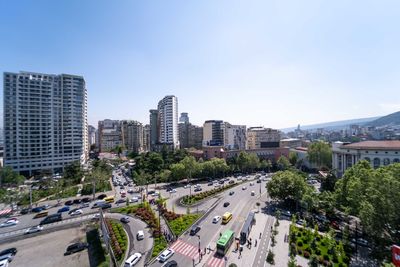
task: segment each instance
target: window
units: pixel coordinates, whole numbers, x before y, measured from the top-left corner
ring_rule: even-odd
[[[375,168],[379,168],[380,166],[380,159],[378,158],[374,158],[373,167]]]
[[[385,158],[383,161],[383,165],[386,166],[390,164],[390,159],[389,158]]]
[[[399,163],[400,162],[399,158],[395,158],[393,161],[393,163]]]

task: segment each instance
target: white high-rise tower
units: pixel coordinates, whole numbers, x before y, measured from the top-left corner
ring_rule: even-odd
[[[172,95],[164,97],[160,102],[159,100],[158,107],[159,132],[158,139],[159,137],[159,143],[173,145],[174,148],[179,148],[179,137],[178,114],[178,101],[177,97]]]

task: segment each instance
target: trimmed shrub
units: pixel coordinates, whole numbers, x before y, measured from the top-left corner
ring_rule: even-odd
[[[308,251],[304,251],[304,256],[305,258],[309,258],[310,257],[310,253]]]
[[[303,245],[302,241],[298,241],[297,244],[299,247],[302,247]]]
[[[325,254],[324,253],[323,258],[325,261],[329,261],[329,256]]]

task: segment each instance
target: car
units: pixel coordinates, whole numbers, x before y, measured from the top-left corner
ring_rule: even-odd
[[[20,214],[23,215],[28,214],[30,210],[29,208],[23,208],[22,210],[21,208]]]
[[[35,212],[36,213],[40,212],[44,210],[43,206],[38,207],[32,208],[31,212]]]
[[[219,184],[222,184],[220,185],[224,184],[225,181],[223,180],[219,180]]]
[[[217,215],[218,216],[214,216],[212,221],[213,223],[217,223],[221,220],[221,216]]]
[[[124,203],[127,201],[123,199],[118,199],[115,203],[115,204],[119,204]]]
[[[81,203],[81,199],[74,199],[73,202],[75,204],[80,204]]]
[[[44,210],[50,209],[52,206],[48,204],[46,204],[42,206]]]
[[[190,231],[190,235],[194,236],[197,233],[201,230],[201,227],[199,225],[196,225],[192,226],[192,227]]]
[[[231,180],[227,183],[229,184],[233,184],[236,183],[232,180]]]
[[[244,186],[243,185],[242,190],[246,190],[247,188],[248,187]]]
[[[236,192],[232,191],[231,191],[230,190],[229,195],[232,195]]]
[[[292,216],[291,212],[287,210],[282,210],[281,213],[283,216],[290,217]]]
[[[251,196],[255,196],[255,191],[251,191]]]
[[[91,202],[91,199],[89,197],[86,197],[82,198],[82,200],[83,203],[87,203]]]
[[[151,196],[156,197],[160,195],[161,194],[157,191],[153,193],[152,192]]]
[[[352,243],[365,247],[369,247],[369,242],[367,240],[360,238],[354,239],[356,238],[352,238],[351,241]]]
[[[129,202],[131,203],[135,203],[139,201],[139,198],[138,197],[135,197],[131,198]]]
[[[14,255],[11,254],[13,253],[7,253],[9,254],[5,254],[1,256],[0,257],[0,262],[3,266],[7,267],[10,261],[11,263],[12,259],[13,261]]]
[[[129,257],[125,262],[125,263],[124,267],[130,267],[134,266],[137,262],[139,262],[142,256],[140,253],[135,253]]]
[[[123,185],[126,186],[129,184],[126,182],[124,182]]]
[[[178,263],[174,260],[170,260],[172,261],[169,261],[162,266],[163,267],[177,267],[178,265]]]
[[[56,212],[59,213],[66,212],[70,210],[70,207],[69,206],[65,206],[61,208]]]
[[[96,198],[100,200],[105,198],[106,197],[108,196],[105,194],[101,194]]]
[[[136,236],[137,240],[143,240],[144,238],[144,234],[143,230],[140,230],[138,231]]]
[[[255,182],[257,183],[261,183],[261,180],[259,179]]]
[[[174,250],[170,249],[165,249],[167,250],[164,250],[161,254],[158,259],[160,262],[164,262],[170,258],[174,253]]]
[[[122,223],[129,223],[130,221],[129,217],[127,216],[122,217],[120,220]]]
[[[79,207],[79,209],[81,209],[89,207],[91,205],[88,203],[82,203]]]
[[[84,212],[80,209],[77,209],[71,212],[69,212],[69,215],[74,216],[78,215],[82,215],[83,213]]]
[[[187,188],[191,187],[191,184],[188,184],[183,187],[183,188],[187,189]]]
[[[113,206],[109,203],[105,203],[99,207],[102,209],[107,209],[112,207]]]
[[[132,188],[130,188],[126,191],[131,194],[135,192],[134,191]]]
[[[304,226],[302,225],[305,225],[305,221],[300,219],[296,221],[296,224]]]
[[[219,184],[215,184],[214,187],[217,188],[221,187],[221,185]]]
[[[125,189],[125,187],[126,186],[122,185],[121,184],[120,189]]]
[[[250,182],[250,186],[254,186],[254,182]]]
[[[36,226],[35,226],[28,228],[25,232],[25,234],[30,234],[42,231],[43,230],[43,226],[39,225]]]
[[[3,250],[0,252],[0,256],[6,255],[8,254],[12,254],[10,255],[14,256],[17,254],[18,250],[15,248],[10,248]]]
[[[225,202],[223,205],[223,207],[227,207],[231,204],[229,202]]]
[[[171,193],[175,193],[178,191],[176,189],[172,188],[171,188],[167,190],[167,192]]]
[[[79,242],[77,243],[75,243],[68,246],[65,253],[64,254],[65,256],[68,255],[81,251],[89,247],[87,243],[83,243]]]
[[[8,267],[9,265],[9,259],[8,258],[6,259],[0,260],[0,267]]]
[[[0,224],[0,227],[5,227],[14,226],[18,224],[20,222],[17,220],[6,220],[6,221]]]
[[[92,221],[96,221],[100,219],[100,214],[98,213],[93,215],[92,215],[91,219]]]
[[[66,207],[67,206],[69,206],[73,205],[73,200],[69,200],[65,202]]]
[[[331,224],[332,228],[336,229],[334,230],[339,230],[340,227],[339,226],[338,222],[334,221],[332,221]]]
[[[198,187],[194,189],[194,192],[197,192],[202,191],[202,188],[200,187]]]
[[[213,184],[213,182],[208,182],[207,184],[208,186],[212,186]]]

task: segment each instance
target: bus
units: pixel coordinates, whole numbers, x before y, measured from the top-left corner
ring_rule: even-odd
[[[34,219],[48,216],[48,211],[43,211],[41,212],[36,214],[33,218]]]
[[[222,224],[227,224],[232,218],[232,213],[228,212],[225,212],[222,217]]]
[[[108,196],[103,199],[106,203],[113,203],[114,201],[114,196]]]
[[[255,224],[255,213],[253,212],[249,212],[248,216],[244,224],[240,233],[240,244],[245,244],[248,238],[253,225]]]
[[[234,240],[234,232],[230,230],[226,230],[221,236],[218,240],[217,243],[216,247],[217,249],[216,253],[219,255],[224,256],[227,252],[232,244]]]

